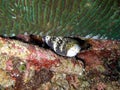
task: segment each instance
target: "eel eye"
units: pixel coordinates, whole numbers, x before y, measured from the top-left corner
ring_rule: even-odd
[[[51,37],[47,36],[46,35],[46,39],[49,39]]]
[[[42,37],[44,41],[48,41],[50,38],[50,36],[44,36]]]

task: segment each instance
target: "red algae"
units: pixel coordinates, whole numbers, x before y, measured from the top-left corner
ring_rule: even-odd
[[[0,85],[5,88],[11,88],[14,90],[41,90],[47,87],[47,89],[51,90],[54,89],[63,89],[70,90],[70,89],[74,90],[79,89],[83,90],[94,89],[109,89],[108,86],[110,87],[110,85],[115,88],[119,88],[120,87],[119,83],[120,77],[120,70],[119,72],[120,67],[119,62],[120,64],[120,42],[116,41],[108,40],[100,40],[88,39],[87,42],[91,45],[90,48],[86,48],[79,53],[76,57],[77,58],[70,58],[59,56],[49,49],[45,47],[39,47],[43,45],[38,45],[38,43],[40,44],[45,43],[41,41],[41,38],[32,36],[32,40],[30,35],[18,35],[20,36],[16,36],[20,39],[18,40],[6,38],[0,38],[0,71],[2,76],[0,76]],[[33,42],[37,40],[37,43]],[[114,86],[112,85],[114,80]],[[26,42],[21,42],[24,41]]]
[[[90,51],[82,52],[77,56],[80,58],[84,60],[86,68],[86,70],[89,69],[93,68],[97,65],[101,65],[102,63],[101,58],[97,52],[98,52],[100,51],[88,50]]]
[[[91,69],[98,65],[103,65],[105,61],[113,59],[113,60],[117,60],[120,56],[120,46],[119,48],[120,42],[109,40],[95,40],[91,39],[87,42],[89,42],[91,46],[90,50],[83,51],[78,54],[78,58],[79,58],[83,59],[86,65],[86,70],[89,69]]]
[[[28,49],[30,52],[29,56],[28,54],[27,62],[31,64],[29,65],[35,65],[33,66],[39,69],[42,68],[49,68],[55,65],[57,65],[58,62],[59,64],[59,59],[58,61],[57,56],[50,51],[48,50],[45,51],[43,48],[39,49],[37,48],[39,47],[29,46]]]
[[[120,42],[119,41],[105,40],[99,40],[89,39],[88,41],[92,46],[92,50],[101,50],[105,49],[109,50],[114,49],[120,49],[119,45],[120,47]]]
[[[25,43],[20,42],[15,40],[8,40],[8,43],[7,41],[3,44],[2,42],[3,47],[0,48],[1,49],[1,53],[3,53],[7,55],[11,56],[15,57],[13,56],[20,58],[20,59],[25,61],[26,62],[31,60],[31,62],[36,62],[40,65],[42,66],[44,65],[48,65],[50,68],[50,64],[52,66],[54,62],[55,65],[55,62],[58,62],[56,58],[57,57],[54,53],[49,50],[45,50],[42,48],[36,47],[38,46],[29,45]]]
[[[57,70],[56,72],[66,73],[73,74],[81,75],[83,71],[83,65],[81,61],[81,64],[76,64],[72,63],[71,58],[64,58],[60,56],[59,56],[52,51],[48,49],[43,48],[36,45],[31,44],[22,42],[22,41],[6,38],[0,38],[1,40],[0,39],[1,48],[0,46],[1,59],[0,63],[4,63],[6,64],[2,67],[1,68],[8,72],[10,77],[14,79],[14,83],[10,86],[13,87],[15,84],[15,88],[13,89],[17,89],[20,85],[22,88],[26,88],[30,85],[32,86],[29,88],[39,87],[35,85],[40,85],[44,80],[48,82],[52,76],[51,77],[53,71],[54,73],[56,69]],[[43,70],[44,69],[48,71],[44,73],[44,74],[48,72],[51,73],[51,74],[46,74],[46,76],[41,76],[42,74],[41,70]],[[59,65],[61,67],[62,65],[63,70],[58,69]],[[66,65],[67,66],[67,62],[66,62],[67,60],[70,64],[70,66],[69,64],[67,69]],[[38,77],[39,79],[40,77],[40,81],[38,82],[36,81]],[[43,77],[48,77],[48,79],[47,80]],[[1,57],[4,56],[5,58]],[[65,69],[66,67],[66,71]],[[35,77],[35,81],[34,79]],[[52,68],[53,67],[55,68]],[[37,74],[39,75],[36,75]]]
[[[13,69],[13,65],[12,60],[7,60],[6,65],[6,69],[7,71],[11,71]]]
[[[42,68],[48,68],[48,69],[52,67],[52,66],[56,66],[59,62],[58,60],[50,61],[52,60],[43,60],[43,59],[39,61],[37,60],[29,60],[28,63],[30,66],[35,66],[33,67],[37,70],[40,70]]]

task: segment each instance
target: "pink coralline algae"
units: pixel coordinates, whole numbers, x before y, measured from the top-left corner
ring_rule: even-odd
[[[39,48],[38,46],[29,45],[25,43],[20,42],[20,41],[15,40],[11,40],[7,39],[9,40],[3,39],[1,37],[0,44],[1,44],[0,51],[1,49],[0,53],[3,54],[7,55],[11,57],[16,57],[24,61],[25,62],[33,62],[33,64],[38,63],[40,63],[38,64],[44,67],[49,67],[53,64],[58,64],[56,63],[60,60],[57,60],[57,58],[56,54],[55,54],[49,50],[44,50],[43,48]],[[49,61],[49,65],[48,63]]]
[[[47,90],[59,90],[63,89],[70,90],[74,90],[78,89],[82,90],[107,89],[116,90],[120,88],[120,41],[104,40],[84,39],[86,43],[82,44],[81,45],[85,48],[79,52],[76,57],[70,58],[61,56],[57,54],[49,48],[45,46],[43,41],[42,41],[41,37],[33,35],[19,35],[14,38],[14,39],[9,37],[7,38],[0,37],[0,84],[1,88],[11,89],[16,90],[43,90],[47,87]],[[75,37],[76,40],[78,40],[82,37]]]
[[[34,88],[35,89],[39,87],[38,85],[44,82],[43,81],[45,81],[45,82],[50,81],[50,80],[53,76],[52,72],[64,73],[69,74],[73,74],[78,75],[82,74],[84,67],[83,69],[83,65],[82,61],[81,61],[75,65],[73,65],[75,64],[71,61],[75,59],[71,58],[64,58],[56,54],[52,51],[50,49],[46,49],[42,47],[28,43],[23,42],[18,40],[8,38],[4,38],[0,37],[0,68],[2,71],[0,72],[6,73],[7,77],[9,77],[8,80],[12,82],[11,83],[7,83],[4,85],[1,81],[0,84],[1,86],[6,88],[12,86],[10,87],[14,87],[15,90],[18,90],[18,87],[22,86],[20,90],[23,88],[28,89]],[[5,81],[4,81],[6,77],[3,76],[3,82],[7,82]],[[36,80],[39,79],[39,82]],[[44,74],[43,75],[43,76],[40,75]],[[47,78],[48,76],[48,79],[45,79]],[[28,41],[29,43],[29,38]],[[69,63],[68,65],[66,64]],[[61,67],[62,69],[59,68]],[[45,74],[48,73],[50,74]],[[29,88],[27,87],[30,86]],[[46,78],[44,78],[45,76]]]

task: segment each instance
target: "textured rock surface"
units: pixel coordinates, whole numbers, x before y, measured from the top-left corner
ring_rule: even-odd
[[[49,49],[45,47],[42,47],[42,45],[38,45],[38,41],[41,44],[43,43],[40,38],[32,38],[28,35],[29,36],[20,37],[19,36],[19,40],[9,39],[11,38],[0,38],[0,73],[1,71],[0,80],[0,85],[1,89],[4,88],[14,90],[44,90],[59,90],[63,89],[68,90],[92,90],[104,90],[102,89],[111,90],[119,90],[120,88],[120,42],[116,41],[106,40],[99,40],[87,39],[87,41],[91,46],[89,49],[81,51],[77,56],[77,58],[70,58],[59,56]],[[18,41],[21,39],[22,39],[22,41]]]

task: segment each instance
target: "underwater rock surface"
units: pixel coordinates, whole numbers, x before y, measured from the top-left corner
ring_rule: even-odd
[[[73,90],[79,89],[84,90],[90,90],[90,89],[94,90],[109,89],[113,89],[117,90],[120,89],[120,58],[120,41],[105,40],[85,39],[91,46],[89,49],[81,51],[77,56],[77,58],[73,58],[63,57],[58,55],[50,49],[42,46],[44,43],[41,39],[41,37],[34,36],[34,38],[29,35],[20,35],[15,37],[17,38],[8,38],[0,37],[0,73],[1,71],[0,80],[0,88],[2,89],[4,88],[14,90],[42,90],[48,90],[52,89],[56,90],[58,89]],[[81,37],[75,37],[79,39]]]

